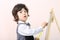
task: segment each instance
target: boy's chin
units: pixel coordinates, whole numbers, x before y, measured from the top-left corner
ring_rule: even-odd
[[[26,22],[26,20],[22,20],[25,22]]]

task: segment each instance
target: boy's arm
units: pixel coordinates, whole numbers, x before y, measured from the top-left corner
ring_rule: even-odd
[[[42,31],[43,31],[43,28],[41,27],[39,27],[35,29],[30,29],[29,26],[25,25],[20,25],[18,28],[18,33],[25,36],[30,36],[36,34],[37,34]]]

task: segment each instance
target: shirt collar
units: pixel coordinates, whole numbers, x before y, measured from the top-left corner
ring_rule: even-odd
[[[24,23],[26,22],[20,21],[17,22],[20,23]]]
[[[30,26],[30,23],[21,21],[18,21],[18,24],[22,23]]]

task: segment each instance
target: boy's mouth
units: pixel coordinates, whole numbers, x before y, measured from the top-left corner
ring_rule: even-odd
[[[25,15],[24,17],[26,17]]]

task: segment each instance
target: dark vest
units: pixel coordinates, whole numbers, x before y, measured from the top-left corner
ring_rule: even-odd
[[[24,36],[18,33],[18,28],[20,24],[22,24],[21,22],[19,25],[18,23],[17,30],[17,40],[34,40],[34,37],[32,36]],[[28,24],[25,24],[29,26],[30,26],[29,22]]]

